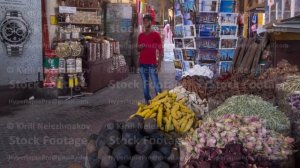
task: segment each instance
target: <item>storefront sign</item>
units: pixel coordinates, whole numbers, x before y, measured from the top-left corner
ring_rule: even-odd
[[[19,81],[20,83],[33,82],[37,81],[43,77],[38,75],[42,73],[42,67],[43,63],[42,61],[43,55],[42,48],[43,50],[42,31],[42,17],[41,0],[0,0],[0,59],[1,57],[0,66],[0,77],[1,75],[0,86],[9,85],[11,81]]]
[[[59,6],[59,13],[63,13],[72,14],[76,13],[77,10],[76,7],[61,6]]]

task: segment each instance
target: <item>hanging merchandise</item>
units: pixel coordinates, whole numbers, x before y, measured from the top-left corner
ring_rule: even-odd
[[[71,56],[72,52],[72,50],[69,45],[68,43],[58,43],[57,48],[56,46],[55,52],[58,57],[67,57]]]
[[[82,67],[82,58],[76,58],[76,73],[82,73],[83,72]]]
[[[74,88],[74,75],[68,75],[69,80],[68,78],[68,84],[69,88],[72,88],[70,89]]]
[[[66,60],[67,69],[67,73],[76,73],[76,60],[74,58],[70,58]]]
[[[63,58],[59,58],[59,70],[58,68],[59,73],[63,74],[66,73],[66,60]]]
[[[57,80],[57,89],[63,89],[64,84],[63,81],[64,80],[63,76],[59,76]]]
[[[82,55],[83,51],[83,47],[80,43],[76,42],[72,42],[70,43],[70,47],[72,50],[72,54],[70,54],[74,57],[78,57]]]

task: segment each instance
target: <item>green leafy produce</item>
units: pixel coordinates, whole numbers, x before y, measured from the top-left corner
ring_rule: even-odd
[[[290,127],[290,122],[283,112],[280,111],[274,106],[270,103],[265,101],[260,97],[251,95],[243,95],[241,96],[234,96],[228,99],[221,105],[206,116],[205,115],[205,119],[210,118],[214,119],[224,115],[227,114],[233,114],[245,116],[256,116],[262,119],[266,120],[266,124],[267,128],[280,132],[286,132]]]
[[[107,155],[103,157],[101,161],[101,168],[117,168],[117,163],[114,157],[110,155]]]
[[[149,162],[146,156],[142,155],[134,155],[131,160],[130,163],[130,167],[133,168],[148,168],[150,167]]]
[[[131,157],[131,153],[130,148],[124,145],[120,145],[120,146],[114,149],[112,153],[118,163],[125,164],[126,164],[130,161]]]

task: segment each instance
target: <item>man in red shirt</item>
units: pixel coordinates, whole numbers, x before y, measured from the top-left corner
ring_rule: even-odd
[[[152,23],[152,19],[151,15],[145,15],[143,19],[143,23],[145,28],[145,32],[141,33],[138,38],[138,50],[140,53],[139,62],[140,66],[139,70],[141,77],[143,81],[144,92],[144,96],[147,104],[149,104],[149,100],[151,100],[149,85],[149,75],[155,88],[156,94],[161,93],[161,87],[159,83],[158,72],[158,66],[160,69],[161,62],[163,58],[163,54],[162,41],[160,35],[156,32],[152,31],[151,27]],[[158,62],[156,56],[156,51],[159,50],[159,55]]]

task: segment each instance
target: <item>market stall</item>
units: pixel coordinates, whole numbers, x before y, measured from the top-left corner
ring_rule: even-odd
[[[45,73],[44,87],[49,88],[57,88],[59,91],[59,96],[62,98],[71,98],[74,96],[80,96],[82,92],[95,92],[107,86],[109,83],[121,80],[127,77],[128,72],[124,56],[121,54],[119,42],[109,37],[105,36],[105,25],[107,25],[105,17],[107,5],[107,1],[81,1],[61,0],[57,2],[56,15],[52,17],[51,23],[56,26],[56,36],[53,41],[52,47],[53,49],[52,54],[46,55],[44,62],[44,75]]]
[[[123,122],[111,121],[101,127],[100,133],[91,135],[87,149],[86,167],[150,167],[211,168],[259,168],[288,168],[299,167],[299,152],[299,137],[300,109],[299,105],[300,79],[299,67],[293,62],[282,59],[275,62],[272,52],[272,35],[266,32],[258,37],[257,29],[247,33],[249,38],[238,38],[238,11],[235,6],[243,6],[235,1],[201,1],[198,5],[195,1],[189,0],[187,1],[175,1],[175,36],[174,40],[176,48],[174,51],[176,59],[174,63],[180,86],[168,91],[164,91],[150,101],[148,105],[139,103],[136,111]],[[249,18],[261,18],[252,10],[267,2],[256,2],[249,7],[248,0],[244,7],[254,15]],[[217,70],[203,64],[204,58],[208,58],[209,64],[217,65]],[[259,20],[254,21],[252,27],[260,26]],[[222,66],[223,62],[231,64],[229,69]],[[108,140],[106,136],[112,136],[115,141]],[[125,161],[119,157],[120,155],[127,156]]]

